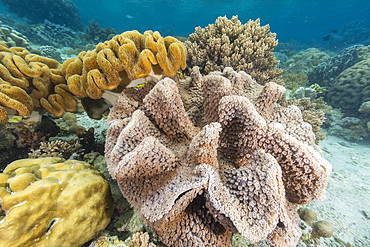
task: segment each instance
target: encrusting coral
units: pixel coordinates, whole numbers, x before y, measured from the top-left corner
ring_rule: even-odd
[[[274,81],[280,84],[281,82],[280,74],[282,73],[282,69],[273,69],[279,63],[275,58],[273,50],[277,45],[276,34],[270,32],[269,25],[260,26],[260,19],[254,21],[250,20],[245,24],[241,24],[237,16],[233,16],[230,20],[225,17],[218,17],[214,24],[211,24],[204,28],[196,27],[194,33],[190,34],[189,39],[185,43],[189,54],[187,63],[189,67],[198,66],[202,74],[207,74],[212,71],[221,71],[226,67],[231,67],[237,71],[244,71],[252,76],[252,78],[262,85],[270,81]]]
[[[24,246],[80,246],[94,237],[108,225],[113,212],[113,201],[108,183],[96,168],[84,162],[72,160],[66,161],[60,158],[43,158],[41,159],[28,159],[18,160],[8,165],[0,176],[0,199],[1,203],[0,218],[0,246]]]
[[[89,97],[93,99],[101,98],[102,94],[102,90],[111,90],[117,88],[121,83],[126,85],[131,81],[140,78],[146,77],[152,74],[161,73],[167,76],[174,76],[179,68],[185,69],[187,52],[185,46],[175,38],[168,36],[164,38],[157,32],[147,31],[142,34],[136,31],[128,31],[114,37],[110,40],[103,43],[99,43],[94,50],[86,52],[81,52],[77,58],[71,58],[64,62],[62,70],[67,80],[68,86],[71,92],[78,97]]]
[[[4,44],[0,42],[0,56],[1,60],[0,65],[0,119],[3,120],[7,119],[7,111],[3,108],[4,106],[18,111],[20,116],[28,117],[32,112],[34,107],[42,107],[56,116],[61,116],[65,110],[74,112],[77,108],[77,101],[69,91],[64,78],[59,69],[61,64],[55,60],[40,56],[35,54],[31,54],[27,49],[20,47],[13,47],[9,48]]]
[[[244,237],[254,242],[268,238],[274,246],[296,246],[301,234],[298,225],[299,217],[296,211],[297,205],[303,205],[315,200],[323,200],[332,166],[322,157],[320,149],[315,145],[315,138],[311,126],[303,121],[301,111],[295,106],[283,107],[276,103],[286,89],[271,81],[264,86],[260,85],[249,75],[242,71],[238,73],[229,68],[221,72],[201,77],[198,67],[193,67],[191,78],[176,82],[169,78],[162,79],[154,86],[149,83],[137,90],[130,88],[124,89],[108,116],[109,128],[107,132],[106,153],[107,166],[112,177],[117,180],[123,195],[140,213],[144,220],[167,246],[230,246],[232,233],[238,232]]]

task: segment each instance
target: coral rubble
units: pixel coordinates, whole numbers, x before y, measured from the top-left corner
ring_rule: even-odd
[[[296,246],[301,234],[298,225],[299,217],[296,211],[297,205],[303,205],[315,200],[323,200],[332,166],[322,157],[320,149],[315,145],[315,138],[311,126],[303,121],[301,111],[295,106],[283,107],[276,103],[286,89],[273,82],[268,82],[263,86],[256,83],[251,76],[242,71],[238,73],[227,67],[224,71],[203,77],[199,74],[199,68],[193,67],[191,78],[176,82],[168,78],[159,81],[155,86],[148,84],[138,90],[128,89],[124,90],[112,109],[108,119],[109,128],[107,132],[106,151],[107,166],[112,177],[117,180],[123,195],[140,213],[144,220],[166,245],[173,246],[230,246],[232,233],[238,232],[244,237],[253,241],[259,241],[267,238],[275,246]]]
[[[72,160],[66,161],[60,158],[45,158],[41,159],[28,159],[18,160],[8,165],[0,176],[0,199],[1,203],[0,214],[0,246],[7,246],[59,246],[80,246],[94,237],[108,225],[113,211],[113,202],[108,183],[95,168],[84,162]]]
[[[230,20],[225,17],[220,17],[216,20],[215,24],[211,24],[204,28],[197,27],[194,32],[185,43],[189,54],[187,63],[190,68],[194,66],[199,66],[201,72],[207,74],[212,71],[221,71],[226,67],[231,67],[237,71],[244,71],[251,75],[258,83],[264,84],[270,81],[281,82],[280,74],[282,73],[281,69],[274,69],[278,62],[275,57],[272,51],[278,43],[275,33],[271,33],[269,29],[269,25],[264,26],[260,26],[260,19],[254,21],[250,20],[245,24],[241,24],[237,16],[233,16]]]

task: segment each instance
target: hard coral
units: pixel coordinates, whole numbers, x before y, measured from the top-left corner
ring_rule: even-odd
[[[253,241],[257,241],[268,238],[274,246],[295,246],[299,240],[300,232],[298,225],[299,218],[296,210],[297,205],[324,199],[325,191],[331,170],[331,165],[323,158],[319,149],[315,144],[315,138],[311,126],[303,121],[301,111],[296,106],[282,107],[276,103],[286,89],[271,81],[264,86],[258,84],[244,72],[237,73],[229,68],[222,73],[202,77],[196,67],[192,71],[192,80],[184,80],[177,83],[168,78],[160,81],[155,86],[147,84],[135,92],[131,89],[125,89],[115,104],[108,118],[109,128],[107,132],[106,155],[108,169],[113,178],[117,180],[123,194],[132,205],[139,211],[145,221],[160,237],[163,242],[170,246],[230,246],[232,232],[239,232],[244,237]],[[190,97],[195,95],[199,98],[195,100]]]
[[[163,74],[167,76],[174,76],[179,68],[185,69],[186,65],[186,48],[181,42],[174,38],[169,36],[162,38],[159,32],[146,31],[143,35],[136,31],[128,31],[118,35],[114,36],[111,40],[98,44],[94,50],[86,52],[81,52],[77,58],[71,58],[64,62],[62,70],[66,77],[69,89],[77,96],[82,97],[89,97],[95,99],[101,98],[102,94],[102,90],[112,90],[119,86],[120,83],[127,84],[128,81],[148,76],[153,72],[157,73],[158,69],[163,70]]]
[[[24,247],[31,246],[80,246],[97,235],[109,223],[113,210],[113,202],[108,183],[95,168],[84,162],[71,160],[67,161],[60,158],[45,158],[41,159],[25,159],[16,161],[8,165],[0,176],[0,199],[1,203],[0,226],[0,246],[20,246]]]
[[[73,111],[77,109],[77,102],[69,91],[64,78],[59,70],[60,64],[55,60],[40,56],[35,54],[31,54],[27,49],[20,47],[13,47],[9,48],[4,44],[0,42],[0,56],[1,60],[0,67],[0,119],[7,119],[7,111],[3,108],[4,106],[18,111],[19,115],[27,117],[32,113],[34,107],[42,107],[56,116],[61,116],[65,110],[69,111]]]
[[[199,66],[201,72],[206,74],[212,71],[221,71],[226,67],[231,67],[237,71],[244,71],[251,75],[256,81],[262,85],[270,81],[281,82],[280,74],[282,73],[281,69],[274,69],[278,62],[275,57],[272,51],[277,45],[276,34],[269,31],[269,25],[261,27],[259,18],[255,21],[250,20],[245,24],[241,24],[237,16],[233,16],[230,20],[225,17],[218,17],[215,24],[211,24],[204,28],[197,27],[194,32],[185,43],[189,54],[187,63],[190,68],[193,66]]]

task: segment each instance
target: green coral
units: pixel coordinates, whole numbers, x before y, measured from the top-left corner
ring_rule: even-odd
[[[298,88],[299,88],[304,86],[308,84],[308,78],[306,74],[302,73],[284,73],[283,75],[283,79],[286,88],[291,90],[293,94]]]
[[[328,93],[328,101],[332,106],[339,107],[345,110],[357,112],[362,103],[370,99],[370,58],[361,61],[346,69],[342,72],[336,77],[332,87]]]
[[[329,55],[315,48],[310,48],[300,52],[292,57],[291,59],[287,60],[285,64],[281,66],[284,72],[285,73],[307,73],[317,66],[318,65],[323,62],[329,58]]]

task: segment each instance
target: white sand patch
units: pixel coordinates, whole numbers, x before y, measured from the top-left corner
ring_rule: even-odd
[[[370,146],[355,144],[333,136],[328,136],[325,140],[321,141],[319,145],[323,151],[323,156],[333,165],[333,171],[330,178],[327,190],[327,199],[322,202],[316,202],[312,203],[307,206],[315,211],[318,216],[318,220],[325,220],[331,223],[335,227],[333,237],[341,240],[354,246],[370,246]],[[324,243],[319,246],[331,246],[333,245]],[[322,241],[326,243],[332,241]]]

